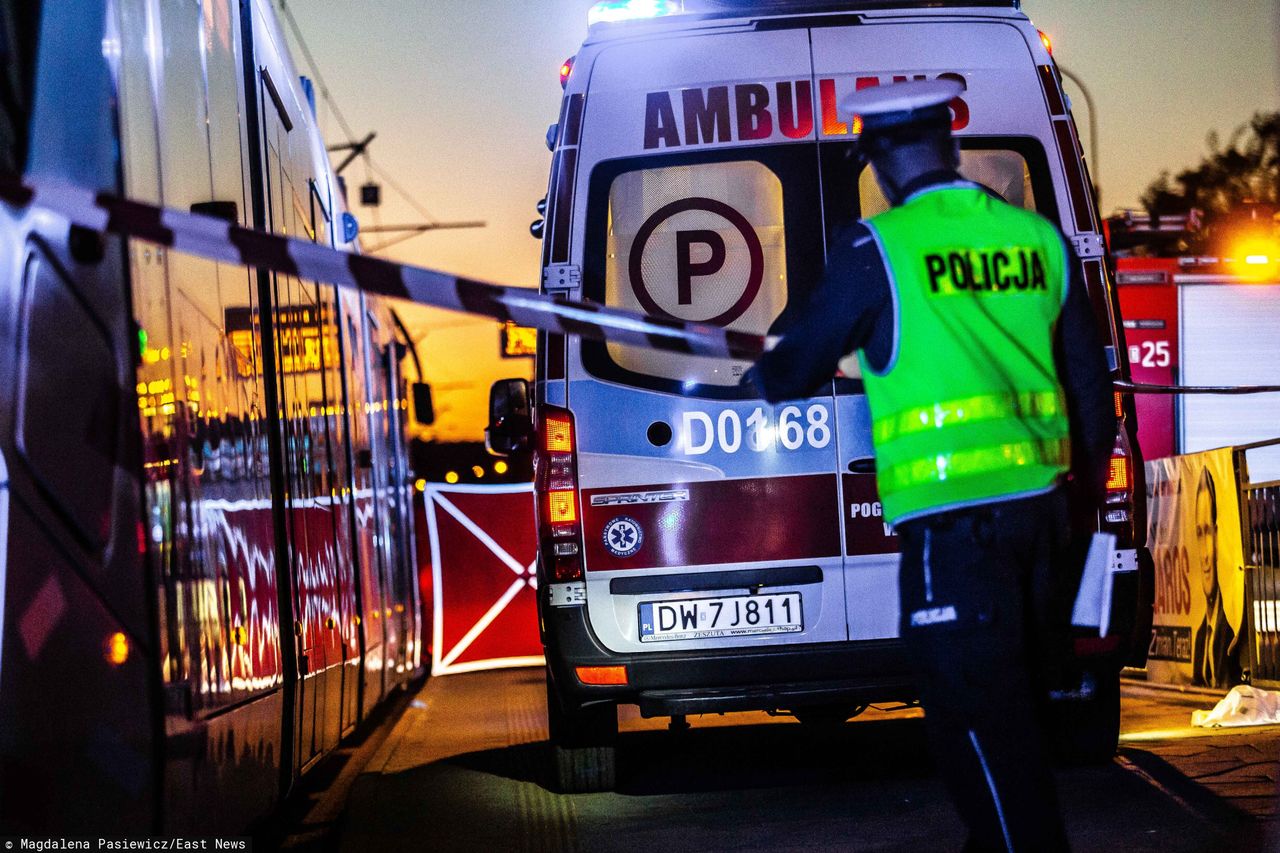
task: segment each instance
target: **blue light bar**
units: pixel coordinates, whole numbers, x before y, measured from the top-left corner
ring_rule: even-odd
[[[588,23],[590,27],[598,23],[609,23],[659,17],[681,13],[683,9],[683,0],[605,0],[594,5],[588,12]]]

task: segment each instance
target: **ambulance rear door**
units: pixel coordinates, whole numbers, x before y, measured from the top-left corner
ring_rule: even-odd
[[[576,419],[588,610],[592,630],[605,646],[619,653],[844,641],[847,637],[834,402],[829,383],[818,396],[771,407],[737,385],[748,364],[573,340],[568,351],[568,404]],[[754,332],[783,330],[822,270],[824,248],[808,32],[802,29],[755,32],[744,30],[605,45],[597,55],[580,54],[575,73],[589,67],[574,228],[586,298],[655,315]]]
[[[888,208],[869,168],[861,168],[853,153],[860,128],[854,116],[842,113],[838,105],[856,90],[905,80],[949,78],[965,84],[965,92],[952,103],[953,129],[961,143],[961,174],[995,191],[1012,204],[1036,210],[1057,222],[1058,198],[1066,192],[1054,178],[1052,132],[1035,58],[1029,48],[1027,22],[944,13],[936,17],[868,12],[862,25],[813,28],[811,32],[827,229],[832,238],[852,219],[872,217]],[[850,639],[868,640],[898,636],[898,539],[884,523],[876,486],[869,410],[856,359],[842,362],[842,377],[835,380],[838,467],[842,478],[843,549]]]

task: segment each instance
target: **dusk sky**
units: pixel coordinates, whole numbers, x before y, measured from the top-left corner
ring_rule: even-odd
[[[383,253],[386,257],[502,283],[534,286],[538,278],[538,244],[527,232],[545,188],[550,157],[542,140],[559,107],[558,68],[584,38],[590,0],[418,0],[287,0],[339,107],[357,135],[376,130],[373,160],[438,220],[488,220],[485,230],[436,232],[411,239]],[[1136,205],[1144,188],[1162,170],[1191,166],[1206,152],[1205,136],[1213,129],[1225,136],[1257,111],[1280,109],[1280,2],[1268,0],[1028,0],[1023,4],[1035,23],[1053,37],[1056,60],[1087,83],[1098,105],[1101,148],[1096,168],[1106,209]],[[443,440],[476,439],[483,424],[488,385],[494,379],[529,371],[528,361],[500,361],[496,326],[489,322],[426,310],[411,312],[410,326],[421,335],[428,379],[437,386],[438,437]],[[423,218],[381,179],[384,186],[381,210],[353,208],[363,224],[413,222]],[[321,126],[330,144],[344,136],[329,110],[321,105]],[[1082,98],[1070,87],[1083,136],[1091,119]],[[352,188],[364,182],[364,166],[356,162],[344,174]],[[294,48],[300,73],[307,73],[306,62]]]

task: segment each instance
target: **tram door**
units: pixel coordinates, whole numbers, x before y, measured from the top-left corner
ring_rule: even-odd
[[[379,510],[376,517],[382,606],[378,621],[382,624],[384,691],[408,677],[415,613],[409,563],[408,497],[406,490],[408,467],[402,439],[404,410],[399,365],[402,346],[397,342],[388,312],[368,313],[371,360],[370,392],[371,430],[370,462],[375,502]]]
[[[394,338],[385,349],[381,367],[387,403],[383,411],[383,428],[388,450],[386,469],[388,481],[388,538],[392,546],[391,559],[388,564],[391,611],[387,632],[395,640],[388,645],[388,680],[397,683],[407,680],[412,675],[417,615],[420,611],[416,599],[417,588],[413,554],[411,519],[410,469],[404,439],[407,426],[407,403],[404,382],[400,369],[406,346]]]
[[[324,438],[324,454],[321,460],[328,472],[328,484],[319,502],[328,515],[334,538],[335,591],[337,599],[335,642],[340,668],[340,737],[352,730],[359,719],[360,669],[361,660],[360,621],[356,589],[360,581],[360,563],[355,554],[356,531],[352,505],[354,500],[352,436],[346,408],[351,397],[347,385],[348,373],[346,347],[351,343],[342,336],[343,316],[337,287],[319,286],[318,291],[321,312],[319,316],[324,407],[319,416]],[[309,181],[312,225],[315,238],[331,246],[335,244],[332,202],[314,180]]]
[[[292,621],[282,614],[282,632],[290,629],[296,646],[298,675],[294,739],[298,771],[338,742],[344,726],[343,690],[355,629],[353,608],[344,593],[351,553],[337,467],[336,414],[339,406],[337,319],[329,289],[286,275],[272,275],[272,311],[277,384],[283,433],[286,531],[288,536]],[[260,77],[268,220],[272,231],[299,238],[330,241],[327,209],[312,196],[310,146],[301,126],[303,106],[285,101],[291,90],[276,86],[264,68]]]
[[[352,463],[351,490],[355,562],[360,592],[360,627],[364,637],[361,689],[357,710],[362,714],[370,713],[384,694],[384,555],[380,546],[383,541],[373,459],[377,442],[372,406],[375,396],[375,371],[371,365],[373,348],[369,335],[373,319],[366,314],[363,297],[348,290],[338,293],[342,316],[344,357]]]

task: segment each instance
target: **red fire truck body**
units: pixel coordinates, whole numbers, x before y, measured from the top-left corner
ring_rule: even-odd
[[[1254,270],[1214,258],[1194,257],[1169,258],[1123,257],[1116,259],[1116,278],[1132,380],[1138,384],[1205,386],[1277,385],[1280,381],[1280,280],[1274,264],[1257,264]],[[1148,459],[1273,438],[1280,432],[1280,394],[1221,395],[1179,395],[1140,393],[1135,396],[1142,456]]]

